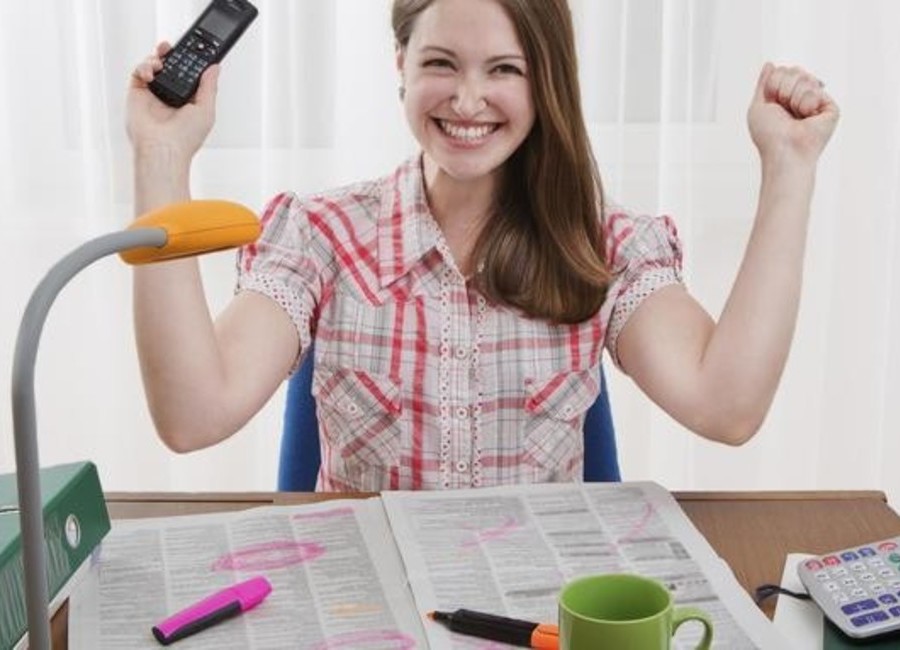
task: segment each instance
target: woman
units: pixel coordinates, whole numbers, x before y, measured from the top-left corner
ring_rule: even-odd
[[[238,430],[265,403],[315,340],[315,391],[323,444],[320,488],[338,490],[446,488],[576,479],[582,474],[582,418],[598,393],[597,370],[603,346],[649,397],[688,428],[708,438],[736,446],[751,438],[763,420],[784,366],[797,313],[805,236],[817,160],[837,122],[838,110],[815,77],[798,68],[763,67],[747,120],[763,166],[759,208],[741,269],[717,324],[680,284],[680,247],[671,221],[641,217],[605,203],[581,114],[571,16],[565,0],[394,0],[393,17],[401,100],[422,153],[383,178],[302,198],[280,194],[263,210],[264,236],[239,254],[238,293],[215,322],[208,313],[196,262],[189,260],[135,270],[135,320],[143,376],[153,419],[165,444],[181,453],[215,444]],[[218,69],[207,70],[193,103],[175,111],[161,104],[146,89],[169,46],[165,44],[135,70],[129,91],[128,128],[135,156],[137,214],[187,198],[190,161],[213,124]]]

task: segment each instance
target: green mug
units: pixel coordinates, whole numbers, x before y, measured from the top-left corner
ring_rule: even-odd
[[[694,607],[676,607],[668,589],[658,581],[636,575],[622,574],[608,574],[579,578],[565,585],[559,594],[559,650],[670,650],[672,638],[681,624],[689,620],[700,621],[705,627],[704,636],[696,650],[709,650],[713,635],[713,624],[707,614]]]

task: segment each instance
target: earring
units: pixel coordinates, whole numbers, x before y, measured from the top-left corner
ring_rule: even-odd
[[[399,98],[402,102],[405,98],[405,86],[401,84],[398,88],[398,92]]]

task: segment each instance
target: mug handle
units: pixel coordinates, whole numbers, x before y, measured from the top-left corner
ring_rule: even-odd
[[[699,609],[694,607],[679,607],[674,609],[673,616],[673,621],[672,636],[674,636],[680,625],[690,620],[695,620],[700,622],[705,626],[704,636],[696,650],[710,650],[713,634],[713,625],[711,620],[706,613]]]

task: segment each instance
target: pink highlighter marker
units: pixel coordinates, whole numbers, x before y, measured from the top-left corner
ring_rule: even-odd
[[[267,579],[259,576],[228,587],[178,612],[152,628],[153,635],[160,644],[167,645],[208,628],[220,622],[253,608],[264,600],[273,589]]]

